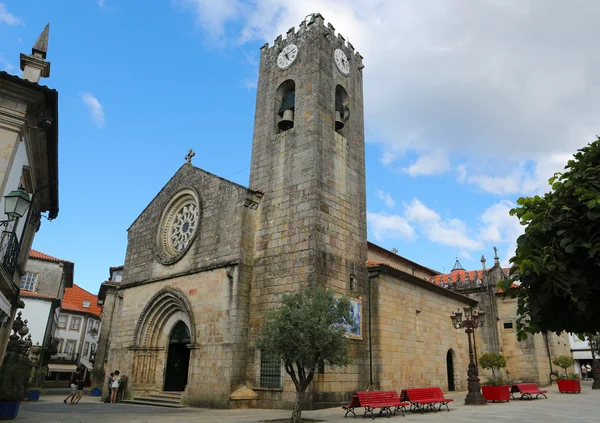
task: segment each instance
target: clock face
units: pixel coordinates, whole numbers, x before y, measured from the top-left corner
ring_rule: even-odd
[[[344,75],[348,75],[350,70],[349,62],[347,57],[345,53],[340,49],[336,49],[334,53],[334,59],[337,66],[340,72]]]
[[[290,67],[293,63],[297,57],[298,53],[298,47],[294,44],[290,44],[283,48],[283,49],[279,55],[277,60],[277,64],[280,69],[286,69]]]

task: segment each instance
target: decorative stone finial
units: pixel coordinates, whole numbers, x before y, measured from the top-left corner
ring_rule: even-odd
[[[49,28],[50,24],[48,23],[36,41],[32,49],[32,55],[40,57],[44,60],[46,58],[48,45],[49,33]]]
[[[22,78],[31,82],[38,83],[41,77],[49,77],[50,73],[50,62],[45,61],[47,53],[49,34],[49,24],[47,24],[32,48],[32,52],[30,55],[20,54],[20,68],[23,72]]]
[[[485,271],[486,269],[486,260],[483,254],[482,253],[481,260],[480,260],[482,264],[482,270]]]
[[[500,264],[496,246],[493,247],[494,251],[494,266],[499,266]]]
[[[192,149],[190,149],[185,157],[185,158],[188,164],[191,164],[192,159],[195,155],[195,151],[194,153]]]

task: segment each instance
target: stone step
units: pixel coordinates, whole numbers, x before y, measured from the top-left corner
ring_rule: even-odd
[[[135,399],[153,401],[169,402],[179,404],[181,404],[181,397],[178,398],[174,397],[164,396],[157,394],[148,394],[150,395],[146,395],[133,398]]]
[[[154,406],[172,408],[185,408],[186,406],[179,403],[167,402],[148,400],[147,398],[141,399],[137,398],[132,400],[122,400],[121,403],[133,404],[150,406]]]
[[[180,399],[182,395],[182,392],[176,391],[161,391],[160,393],[156,394],[156,395],[172,397],[176,398],[175,397]]]

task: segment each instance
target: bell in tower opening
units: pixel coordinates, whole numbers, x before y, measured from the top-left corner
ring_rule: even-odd
[[[337,85],[335,92],[335,131],[343,135],[343,130],[349,117],[350,111],[348,105],[348,95],[345,89],[341,85]]]
[[[279,132],[283,132],[293,128],[294,124],[295,96],[295,84],[293,80],[287,80],[281,84],[277,92],[278,96],[277,102],[278,108],[276,115],[278,120],[277,125]]]

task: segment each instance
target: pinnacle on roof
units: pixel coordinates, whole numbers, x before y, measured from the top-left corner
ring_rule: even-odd
[[[462,270],[464,271],[465,269],[459,261],[457,257],[453,268],[452,271]]]
[[[48,45],[49,31],[49,23],[48,23],[36,41],[32,49],[32,55],[38,56],[44,59],[46,58]]]

